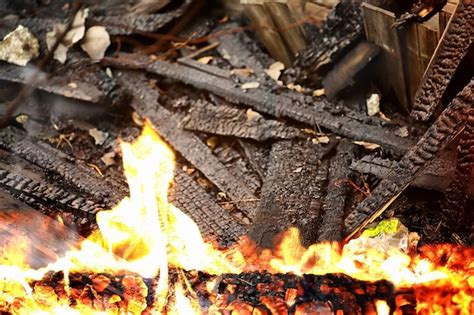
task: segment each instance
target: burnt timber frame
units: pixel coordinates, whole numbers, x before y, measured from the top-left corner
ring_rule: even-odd
[[[474,117],[474,79],[471,78],[470,82],[457,94],[424,135],[420,139],[391,170],[373,193],[357,206],[348,216],[345,221],[346,233],[346,241],[352,237],[386,210],[389,206],[413,180],[433,159],[445,147],[457,136],[463,133],[459,149],[459,161],[457,173],[459,175],[448,190],[455,190],[456,186],[461,189],[465,188],[462,183],[464,176],[472,173],[473,165],[472,157],[474,148],[472,145]],[[433,115],[437,106],[440,102],[443,93],[446,89],[462,59],[469,51],[474,35],[473,27],[474,15],[474,6],[472,0],[465,0],[460,2],[443,37],[427,70],[422,85],[416,95],[415,106],[411,116],[422,120],[426,120]],[[449,199],[446,203],[450,203]]]

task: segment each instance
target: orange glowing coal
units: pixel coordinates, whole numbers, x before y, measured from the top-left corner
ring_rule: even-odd
[[[474,314],[474,272],[474,249],[451,246],[435,246],[422,248],[420,254],[411,256],[397,249],[369,248],[358,246],[344,246],[334,243],[315,244],[306,249],[301,245],[299,231],[291,228],[282,236],[280,244],[273,250],[259,250],[250,241],[244,238],[233,248],[219,251],[203,239],[196,224],[180,210],[168,202],[167,193],[173,178],[174,163],[174,153],[147,122],[141,136],[132,144],[122,143],[123,162],[126,176],[130,189],[130,196],[122,200],[114,209],[97,213],[98,230],[80,244],[80,248],[67,252],[65,256],[44,268],[36,270],[29,267],[19,248],[28,246],[28,240],[22,239],[4,241],[0,254],[0,312],[15,314],[198,314],[203,313],[195,293],[184,277],[174,277],[174,282],[170,281],[170,268],[201,271],[211,275],[267,270],[274,273],[314,274],[343,273],[356,279],[372,281],[384,279],[391,281],[399,288],[414,288],[418,314]],[[84,273],[97,275],[87,287],[87,303],[71,302],[73,296],[86,297],[85,293],[72,288],[67,276],[72,273]],[[114,275],[123,285],[130,284],[123,294],[113,294],[99,304],[90,302],[111,280],[102,274]],[[60,292],[38,282],[52,271],[63,271],[64,277],[62,284],[64,289]],[[149,290],[138,276],[157,279],[151,307],[144,300],[142,292]],[[385,301],[376,301],[377,314],[388,314],[390,309]],[[213,283],[207,283],[208,291],[211,295]]]

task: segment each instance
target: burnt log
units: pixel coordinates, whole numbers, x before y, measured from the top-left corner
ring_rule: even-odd
[[[196,136],[191,132],[177,128],[180,120],[178,116],[158,104],[158,92],[148,87],[148,82],[146,78],[143,74],[128,72],[121,72],[119,75],[119,81],[126,90],[134,96],[131,105],[137,112],[141,116],[150,120],[154,127],[163,138],[177,151],[187,160],[199,170],[213,183],[232,200],[252,200],[256,198],[252,193],[249,188],[245,186],[243,179],[234,175],[214,156],[209,148]],[[251,207],[246,207],[249,205],[243,204],[238,208],[250,218],[255,217]]]
[[[203,89],[222,97],[231,102],[250,106],[257,111],[266,114],[276,117],[284,117],[313,126],[318,125],[340,135],[351,138],[379,144],[388,150],[397,154],[404,154],[413,141],[407,138],[401,138],[395,135],[394,131],[389,128],[363,123],[356,119],[358,115],[347,110],[342,114],[331,114],[331,110],[337,106],[324,99],[320,99],[304,102],[282,95],[274,94],[259,88],[246,90],[236,87],[234,82],[188,67],[163,61],[153,61],[142,55],[131,55],[123,54],[118,58],[104,58],[105,63],[115,67],[133,69],[140,69],[189,84],[199,89]]]
[[[346,314],[376,314],[376,304],[382,302],[393,312],[397,310],[402,314],[412,314],[408,309],[413,310],[416,306],[414,292],[410,290],[397,291],[390,282],[382,280],[374,282],[356,280],[343,274],[309,275],[298,276],[290,274],[273,274],[262,272],[252,272],[237,274],[223,274],[218,277],[199,272],[186,272],[176,269],[170,269],[170,292],[179,278],[185,277],[198,300],[203,311],[219,314],[234,312],[241,314],[306,314],[311,313],[334,314],[342,311]],[[112,275],[105,273],[96,274],[86,273],[70,273],[66,276],[68,285],[67,291],[64,272],[49,272],[40,280],[30,282],[33,291],[33,295],[43,303],[42,308],[54,307],[58,302],[67,303],[71,308],[105,311],[113,309],[122,312],[153,312],[158,278],[144,278],[131,274]],[[21,307],[27,297],[15,296],[14,301],[6,304],[1,311],[12,312]],[[174,298],[169,298],[165,310],[171,311]],[[209,292],[205,286],[212,281],[215,285],[213,290]]]
[[[443,35],[431,61],[420,88],[417,92],[411,116],[422,121],[426,121],[431,117],[440,106],[443,94],[446,90],[461,61],[467,54],[472,45],[474,34],[474,6],[470,0],[460,0],[447,29]]]
[[[463,130],[469,117],[472,113],[474,101],[474,80],[471,81],[454,99],[417,143],[383,179],[373,193],[358,205],[355,210],[351,212],[345,220],[347,238],[351,237],[366,225],[372,221],[382,213],[393,201],[413,180],[416,175],[427,166],[427,164]]]
[[[343,236],[344,222],[346,203],[346,199],[350,190],[346,182],[350,177],[350,171],[349,166],[354,156],[354,146],[348,139],[343,139],[337,146],[335,156],[329,161],[329,169],[327,189],[326,195],[324,199],[324,204],[322,208],[323,212],[319,226],[318,234],[317,238],[318,242],[329,241],[342,241]]]
[[[308,245],[313,244],[317,239],[316,233],[323,202],[328,173],[328,160],[320,161],[326,150],[323,146],[307,142],[280,141],[273,144],[270,153],[265,179],[262,187],[261,200],[256,218],[249,233],[250,237],[260,246],[271,248],[275,237],[291,226],[298,226],[302,232],[303,244]]]
[[[247,110],[247,111],[224,105],[217,106],[205,101],[196,101],[192,106],[188,114],[183,121],[182,124],[185,129],[226,136],[233,136],[261,141],[265,141],[271,139],[290,139],[303,136],[301,132],[296,128],[288,126],[283,123],[273,120],[266,119],[259,113]]]
[[[254,170],[258,173],[262,181],[262,183],[266,173],[266,171],[269,157],[271,148],[271,144],[262,144],[247,140],[238,140],[240,145],[241,146],[246,157],[249,162]]]

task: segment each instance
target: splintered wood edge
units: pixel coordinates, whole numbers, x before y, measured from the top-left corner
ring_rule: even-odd
[[[352,232],[344,238],[343,243],[347,243],[348,242],[358,233],[366,226],[371,223],[387,210],[386,209],[400,196],[400,194],[410,185],[406,185],[401,191],[392,197],[390,199],[387,203],[378,210],[374,212],[365,219],[355,228],[354,228]]]

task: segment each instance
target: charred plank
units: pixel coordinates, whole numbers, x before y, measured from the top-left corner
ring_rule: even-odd
[[[383,179],[373,193],[357,206],[355,210],[349,214],[345,221],[346,232],[350,238],[368,223],[373,220],[382,213],[399,194],[412,182],[414,177],[439,153],[439,151],[449,144],[456,135],[463,130],[474,102],[474,80],[470,80],[472,81],[456,96],[448,107],[443,112],[435,122],[418,142]]]
[[[46,75],[30,69],[9,64],[2,64],[0,67],[0,80],[24,84],[27,85],[33,84],[34,88],[47,92],[83,101],[98,103],[105,98],[106,94],[94,85],[81,81],[75,81],[73,86],[69,80],[55,75]],[[40,76],[44,78],[31,80],[32,75]]]
[[[277,235],[291,226],[299,227],[303,237],[303,242],[307,245],[314,243],[317,238],[315,226],[318,222],[323,201],[328,172],[328,165],[327,160],[319,161],[325,150],[322,146],[304,142],[280,141],[273,144],[270,154],[266,176],[262,187],[261,200],[256,218],[251,229],[250,234],[253,240],[263,247],[272,247],[272,242]]]
[[[205,101],[198,101],[194,103],[187,116],[182,123],[184,128],[191,130],[226,136],[233,136],[261,141],[272,139],[290,139],[298,137],[302,137],[302,133],[296,128],[288,126],[280,122],[273,120],[268,120],[258,113],[250,110],[246,111],[229,106],[217,106]]]
[[[336,106],[323,98],[310,103],[304,103],[285,96],[272,93],[257,88],[245,91],[235,85],[233,81],[216,77],[188,67],[163,61],[151,61],[148,57],[136,55],[121,55],[121,58],[105,58],[104,62],[113,66],[132,69],[143,69],[161,76],[167,77],[208,91],[224,98],[231,102],[250,106],[257,111],[263,113],[277,117],[285,117],[313,126],[318,125],[328,129],[337,134],[359,140],[376,143],[397,154],[404,154],[412,142],[410,139],[397,137],[391,129],[377,126],[364,124],[353,118],[350,112],[343,115],[331,114],[329,109]]]
[[[269,157],[271,148],[271,145],[267,144],[262,144],[258,143],[248,140],[238,140],[240,145],[243,149],[245,155],[247,159],[252,166],[254,170],[258,173],[263,182],[266,172]]]
[[[174,178],[176,184],[174,192],[171,197],[170,201],[193,219],[199,227],[202,234],[208,239],[213,238],[217,240],[222,246],[228,246],[240,237],[245,234],[246,229],[241,225],[230,214],[213,202],[211,196],[202,188],[187,174],[180,170],[176,170]]]
[[[19,129],[10,126],[0,131],[0,148],[10,152],[47,171],[52,180],[56,180],[70,186],[75,187],[79,191],[87,194],[93,197],[97,200],[101,200],[107,204],[117,203],[126,192],[121,186],[105,180],[85,165],[79,163],[73,158],[37,139],[30,137],[24,132]]]
[[[468,52],[473,41],[474,33],[474,27],[473,23],[474,17],[474,7],[471,1],[464,0],[460,0],[449,25],[447,31],[445,31],[431,61],[422,83],[416,95],[411,117],[424,121],[428,120],[434,113],[440,104],[442,96],[461,61]]]
[[[318,242],[329,241],[341,241],[343,236],[345,210],[346,198],[349,191],[348,185],[344,181],[348,180],[350,176],[350,171],[349,166],[354,156],[354,146],[348,139],[343,139],[338,145],[336,155],[329,161],[329,172],[327,190],[323,207],[323,213],[319,227],[318,234]]]
[[[196,136],[192,133],[178,128],[179,120],[177,116],[159,105],[157,101],[158,97],[157,92],[147,87],[147,81],[144,75],[128,72],[122,72],[120,75],[120,83],[134,96],[131,105],[142,117],[148,118],[159,133],[176,150],[187,160],[198,169],[212,182],[222,191],[233,200],[249,200],[255,198],[249,188],[245,186],[243,179],[235,176],[216,158],[205,144]],[[252,218],[255,214],[250,212],[246,209],[241,209],[246,215]]]

